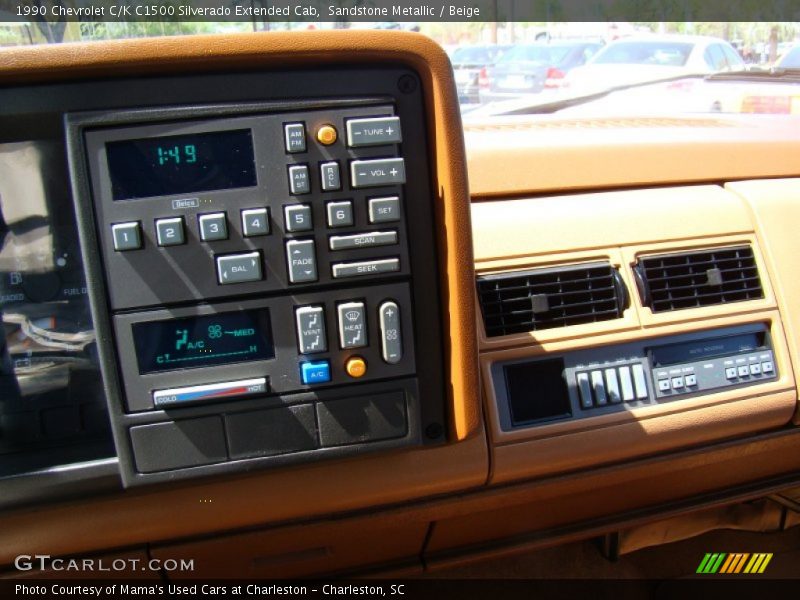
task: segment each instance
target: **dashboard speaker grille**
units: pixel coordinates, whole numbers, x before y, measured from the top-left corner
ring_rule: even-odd
[[[519,271],[477,277],[477,288],[487,336],[492,337],[517,333],[569,326],[619,318],[628,304],[627,291],[616,269],[608,263],[599,262],[571,266]]]
[[[670,254],[643,258],[633,267],[643,303],[655,313],[758,299],[763,298],[764,294],[752,248],[748,245],[677,254]]]

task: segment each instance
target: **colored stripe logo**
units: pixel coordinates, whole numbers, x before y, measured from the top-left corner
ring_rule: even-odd
[[[762,574],[773,557],[773,553],[706,553],[696,571],[699,574]]]

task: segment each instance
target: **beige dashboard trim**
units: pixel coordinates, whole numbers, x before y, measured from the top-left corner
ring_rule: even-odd
[[[467,123],[465,134],[468,149],[470,190],[476,200],[578,190],[678,184],[769,177],[788,177],[800,174],[800,120],[793,116],[747,115],[660,116],[636,117],[621,116],[572,118],[556,115],[516,116]]]

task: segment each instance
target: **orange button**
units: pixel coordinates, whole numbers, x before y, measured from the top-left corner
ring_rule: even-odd
[[[337,130],[331,124],[327,124],[320,127],[317,131],[316,137],[319,142],[324,145],[330,145],[336,142],[338,135]]]
[[[359,378],[366,374],[367,366],[365,361],[363,358],[356,356],[357,357],[352,357],[347,360],[345,367],[346,372],[353,378]]]

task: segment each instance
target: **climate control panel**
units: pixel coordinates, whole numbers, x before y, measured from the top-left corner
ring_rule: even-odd
[[[444,395],[433,196],[420,91],[407,98],[343,99],[241,106],[181,107],[68,116],[68,130],[76,142],[71,167],[85,185],[76,195],[77,209],[92,226],[83,228],[85,252],[94,271],[93,299],[99,322],[109,324],[101,352],[110,387],[112,419],[126,485],[402,446],[444,442]],[[247,447],[247,453],[231,453],[233,447]]]

